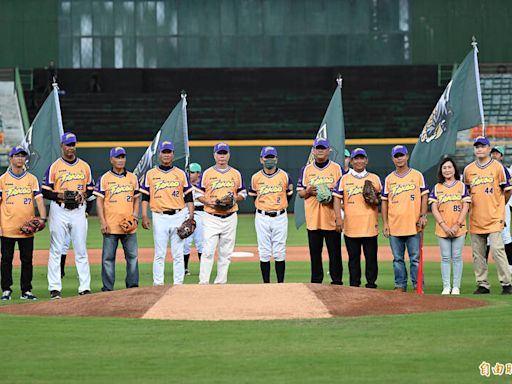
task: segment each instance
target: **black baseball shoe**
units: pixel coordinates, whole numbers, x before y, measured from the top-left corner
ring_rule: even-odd
[[[511,295],[512,293],[512,285],[507,285],[502,287],[502,295]]]
[[[79,293],[80,296],[91,294],[91,291],[89,290],[85,290],[80,292]]]
[[[1,300],[3,301],[7,301],[11,300],[11,296],[12,292],[11,290],[7,290],[3,291],[0,301]]]
[[[475,294],[490,294],[490,290],[487,288],[482,286],[478,286],[478,288],[472,293]]]
[[[34,301],[39,299],[29,291],[25,291],[20,297],[20,299],[25,300],[30,300]]]
[[[57,290],[54,290],[50,291],[50,299],[54,300],[57,299],[61,299],[61,292]]]

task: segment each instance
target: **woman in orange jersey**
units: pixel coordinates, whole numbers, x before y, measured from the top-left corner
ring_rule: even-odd
[[[429,198],[432,208],[432,212],[436,221],[436,229],[435,233],[438,238],[441,252],[441,273],[443,285],[442,295],[459,295],[463,267],[462,252],[464,246],[464,242],[467,230],[466,225],[466,218],[471,200],[467,188],[460,180],[460,176],[455,163],[451,158],[445,158],[440,164],[438,172],[438,182],[433,189]],[[450,283],[451,265],[453,262],[453,288]]]

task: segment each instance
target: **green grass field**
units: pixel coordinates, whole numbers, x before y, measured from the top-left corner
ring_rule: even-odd
[[[461,311],[373,317],[278,321],[233,321],[215,322],[88,318],[27,317],[0,315],[0,383],[239,383],[316,383],[333,382],[362,383],[467,383],[484,382],[477,368],[482,361],[507,363],[512,361],[510,331],[512,316],[511,297],[500,296],[494,265],[490,265],[492,294],[485,298],[491,304],[486,307]],[[228,280],[232,283],[260,283],[259,265],[251,262],[233,262]],[[309,277],[309,262],[288,262],[286,282],[307,282]],[[441,289],[439,263],[425,263],[426,292],[438,294]],[[379,288],[391,289],[393,285],[392,262],[384,262],[380,264]],[[46,299],[46,267],[37,267],[34,278],[34,292]],[[63,291],[64,296],[76,295],[77,280],[74,268],[68,268]],[[475,285],[471,265],[465,264],[462,292],[469,298]],[[151,285],[151,264],[142,264],[141,269],[141,285]],[[100,266],[91,266],[93,291],[100,290]],[[191,265],[193,276],[187,277],[187,283],[197,283],[198,263]],[[511,376],[486,378],[485,382],[510,383]],[[121,288],[125,271],[118,267],[116,290]],[[170,281],[172,269],[168,263],[166,270],[166,281]],[[15,269],[15,281],[19,281],[19,269]]]
[[[254,215],[248,214],[241,214],[238,219],[237,236],[237,246],[257,246],[256,235],[254,225]],[[289,227],[287,245],[292,246],[307,246],[307,235],[305,225],[298,230],[295,228],[294,215],[289,215]],[[99,221],[96,216],[88,219],[89,225],[87,244],[88,248],[102,248],[102,239],[100,231]],[[428,220],[428,224],[425,231],[424,240],[424,245],[438,245],[437,240],[434,234],[435,226],[435,222],[433,217],[430,213]],[[138,234],[138,243],[140,248],[153,248],[152,230],[143,230],[139,225]],[[49,232],[46,228],[43,232],[37,234],[35,244],[35,249],[48,249],[49,245]],[[389,241],[380,233],[379,240],[379,245],[389,245]],[[469,236],[465,244],[470,245]],[[382,231],[382,222],[380,227]]]
[[[484,381],[477,368],[482,361],[512,363],[511,344],[508,338],[512,316],[511,298],[501,296],[494,265],[490,265],[492,294],[485,298],[491,304],[484,308],[450,312],[374,317],[326,319],[320,320],[199,322],[96,318],[72,318],[28,317],[0,315],[0,352],[3,357],[0,366],[0,378],[5,378],[8,383],[80,382],[109,383],[267,383],[358,382],[431,383],[469,383]],[[260,283],[259,264],[251,262],[232,262],[229,279],[230,283]],[[253,215],[239,215],[237,245],[256,245]],[[287,262],[286,282],[307,282],[309,278],[309,262]],[[438,263],[425,263],[426,293],[438,294],[442,289]],[[34,273],[34,293],[44,300],[48,299],[45,267],[36,267]],[[379,289],[393,289],[393,274],[391,262],[380,262]],[[76,296],[77,282],[76,271],[69,265],[63,283],[63,297]],[[296,229],[290,216],[288,245],[307,246],[306,228]],[[98,219],[89,218],[88,248],[102,248]],[[474,280],[471,264],[465,264],[462,293],[473,298]],[[141,286],[152,285],[152,264],[141,264],[140,269]],[[152,232],[140,229],[138,233],[139,247],[153,247]],[[93,292],[101,289],[100,266],[94,264],[91,268]],[[432,216],[423,241],[427,245],[437,245]],[[48,249],[50,233],[46,230],[37,236],[36,249]],[[19,268],[15,268],[13,301],[7,305],[18,305]],[[185,283],[197,283],[198,264],[193,257],[192,274]],[[124,270],[122,264],[117,271],[116,289],[123,289]],[[485,382],[510,382],[511,376],[486,378]],[[172,264],[166,264],[166,283],[172,280]],[[379,235],[380,245],[388,245],[388,240]],[[344,263],[344,277],[347,281],[346,257]]]

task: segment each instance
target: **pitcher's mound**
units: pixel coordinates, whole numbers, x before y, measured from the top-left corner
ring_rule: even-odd
[[[312,284],[229,284],[227,285],[191,285],[148,287],[124,290],[22,305],[11,305],[0,307],[0,313],[25,315],[130,317],[135,318],[173,320],[263,320],[325,318],[341,316],[354,316],[396,314],[421,312],[455,310],[483,306],[487,302],[471,299],[406,293],[339,286]]]

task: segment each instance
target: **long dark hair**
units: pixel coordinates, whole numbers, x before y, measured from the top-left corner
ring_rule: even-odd
[[[452,158],[448,157],[446,157],[440,162],[438,170],[438,184],[439,182],[441,184],[445,182],[445,178],[442,174],[442,167],[445,163],[450,162],[451,162],[453,166],[455,171],[454,176],[455,180],[460,180],[460,175],[458,171],[457,166]]]

